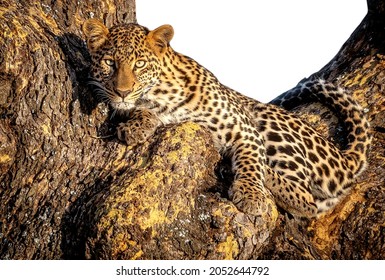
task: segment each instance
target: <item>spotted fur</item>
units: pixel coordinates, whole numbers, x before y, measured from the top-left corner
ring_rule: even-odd
[[[109,29],[97,20],[91,19],[84,22],[83,29],[92,58],[92,71],[93,81],[91,82],[115,109],[129,112],[132,118],[118,127],[118,137],[130,145],[137,145],[152,135],[159,125],[187,121],[192,121],[207,127],[211,132],[216,147],[220,152],[230,154],[232,161],[232,168],[235,175],[234,181],[230,189],[230,197],[236,206],[243,211],[255,215],[262,214],[269,210],[268,199],[272,193],[277,204],[294,215],[312,217],[331,208],[350,189],[354,178],[364,167],[370,140],[368,133],[368,123],[359,105],[342,91],[322,81],[305,82],[298,93],[294,91],[283,96],[275,101],[278,105],[287,106],[298,101],[303,102],[314,97],[332,106],[341,113],[342,118],[346,123],[348,134],[348,148],[342,151],[315,131],[312,127],[292,113],[272,104],[264,104],[243,95],[221,84],[212,73],[192,59],[174,51],[169,44],[173,36],[172,26],[165,25],[151,31],[144,27],[136,24],[117,25]]]

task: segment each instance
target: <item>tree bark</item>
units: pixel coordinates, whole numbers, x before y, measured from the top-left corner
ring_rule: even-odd
[[[87,69],[89,65],[89,56],[81,36],[81,25],[84,20],[92,16],[103,19],[110,25],[120,22],[135,22],[135,0],[87,1],[0,1],[0,130],[0,202],[0,259],[59,259],[67,255],[65,248],[76,242],[67,238],[62,232],[67,232],[67,215],[85,191],[96,188],[98,182],[103,182],[111,174],[110,169],[124,168],[124,164],[115,160],[119,158],[123,160],[130,151],[112,141],[108,142],[96,138],[104,129],[108,130],[108,111],[105,105],[97,103],[86,87]]]
[[[232,180],[228,159],[221,159],[215,150],[208,131],[196,124],[186,123],[160,128],[154,137],[138,148],[128,147],[117,141],[114,133],[119,117],[112,118],[106,105],[100,102],[86,86],[90,58],[80,33],[82,21],[90,17],[102,18],[108,27],[120,22],[135,22],[135,0],[88,1],[42,1],[34,5],[26,1],[14,1],[0,2],[0,111],[0,259],[7,259],[291,259],[355,259],[384,258],[384,220],[385,196],[384,192],[385,126],[384,68],[385,4],[380,1],[368,0],[369,13],[332,61],[314,75],[332,81],[338,81],[342,87],[346,87],[368,112],[374,137],[367,171],[359,177],[354,191],[331,213],[320,219],[310,221],[295,219],[281,210],[268,222],[240,213],[227,198],[226,191]],[[343,137],[337,120],[327,109],[318,104],[311,104],[294,109],[337,143]]]

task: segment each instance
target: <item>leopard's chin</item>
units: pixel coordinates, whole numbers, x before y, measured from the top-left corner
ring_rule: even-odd
[[[135,106],[134,104],[130,102],[131,103],[127,102],[111,102],[112,107],[120,111],[126,111],[131,110]]]

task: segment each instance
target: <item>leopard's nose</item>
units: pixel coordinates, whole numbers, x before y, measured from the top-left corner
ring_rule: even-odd
[[[116,89],[116,91],[120,97],[124,99],[126,97],[131,93],[131,90],[120,89]]]

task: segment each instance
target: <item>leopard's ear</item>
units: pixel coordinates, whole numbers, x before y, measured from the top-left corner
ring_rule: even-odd
[[[147,37],[149,42],[151,46],[154,50],[155,51],[159,53],[163,53],[169,45],[170,42],[173,37],[174,33],[173,27],[170,25],[163,25],[148,33]]]
[[[86,37],[87,46],[90,52],[92,53],[97,51],[103,44],[106,40],[109,32],[107,27],[97,19],[88,19],[83,23],[82,30]]]

